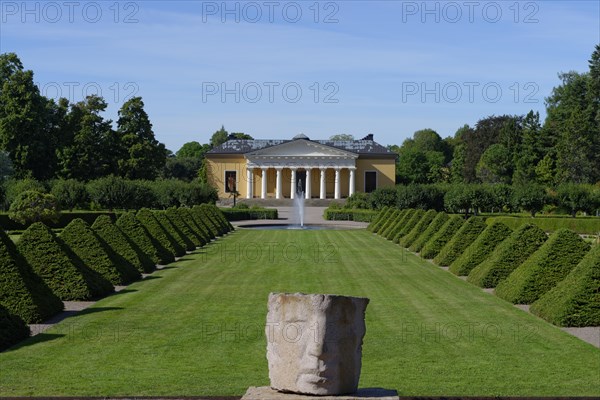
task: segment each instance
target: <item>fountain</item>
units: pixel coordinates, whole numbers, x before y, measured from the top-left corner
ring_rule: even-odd
[[[294,218],[297,222],[301,230],[304,228],[304,192],[302,188],[302,180],[299,178],[297,187],[296,194],[294,198]]]

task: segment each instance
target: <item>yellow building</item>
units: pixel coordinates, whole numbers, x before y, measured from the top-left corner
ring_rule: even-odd
[[[278,199],[293,198],[301,192],[306,198],[337,199],[347,197],[355,192],[370,192],[378,188],[395,186],[395,162],[397,155],[374,141],[372,133],[361,140],[338,141],[324,140],[312,140],[301,134],[290,140],[253,140],[231,139],[209,151],[206,156],[208,179],[211,184],[216,187],[220,198],[227,198],[236,190],[241,198],[273,198]]]

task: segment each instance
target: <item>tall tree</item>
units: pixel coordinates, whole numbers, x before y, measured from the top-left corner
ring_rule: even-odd
[[[224,143],[228,140],[228,133],[225,129],[223,125],[221,128],[212,135],[210,140],[210,144],[212,147],[216,147]]]
[[[144,109],[144,104],[141,97],[134,97],[123,104],[119,112],[119,118],[117,122],[117,146],[119,150],[119,158],[117,163],[119,175],[131,179],[147,179],[152,180],[156,178],[164,166],[166,161],[166,152],[164,144],[157,141],[152,130],[152,125],[147,114]]]
[[[337,134],[329,137],[329,140],[336,141],[346,141],[355,140],[353,135],[349,134]]]
[[[203,159],[206,152],[210,150],[210,144],[201,144],[196,141],[186,142],[176,153],[177,158],[194,158]]]

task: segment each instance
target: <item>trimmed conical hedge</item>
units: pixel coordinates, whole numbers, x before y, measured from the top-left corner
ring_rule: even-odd
[[[171,236],[176,240],[179,246],[185,248],[187,252],[194,250],[196,246],[185,234],[178,229],[168,217],[166,211],[162,210],[154,211],[154,215],[163,228],[168,231]]]
[[[220,229],[206,208],[198,205],[197,205],[192,208],[193,212],[197,214],[200,219],[205,225],[209,230],[213,239],[221,235]]]
[[[15,245],[2,229],[0,231],[0,305],[4,306],[9,312],[18,316],[28,323],[42,322],[63,310],[63,303],[34,272],[31,267],[17,250]]]
[[[153,239],[153,243],[158,251],[159,261],[160,264],[167,264],[174,262],[176,254],[183,255],[182,249],[179,249],[179,252],[176,252],[164,229],[158,222],[151,211],[147,209],[141,209],[136,213],[136,217],[142,224]]]
[[[196,233],[192,228],[187,221],[182,218],[177,208],[169,208],[166,212],[169,218],[176,227],[192,241],[194,246],[193,250],[197,247],[203,246],[205,243],[203,237]]]
[[[388,224],[386,224],[380,232],[380,235],[384,237],[389,240],[393,239],[392,235],[395,231],[401,227],[404,222],[411,218],[415,210],[413,209],[406,209],[408,210],[403,210],[393,214]]]
[[[507,279],[499,283],[496,288],[495,293],[499,297],[516,304],[531,304],[565,278],[569,273],[583,258],[591,247],[577,234],[567,229],[559,229],[532,255],[509,275]]]
[[[372,233],[380,233],[380,229],[384,226],[386,222],[388,222],[392,214],[396,211],[398,211],[398,209],[391,207],[384,211],[382,210],[380,213],[381,216],[371,229]]]
[[[82,262],[88,267],[99,273],[114,285],[126,285],[140,278],[140,272],[132,265],[114,251],[92,230],[90,226],[81,219],[77,218],[70,222],[61,233],[59,237]]]
[[[438,255],[442,249],[451,239],[464,223],[463,217],[458,215],[452,215],[449,219],[440,229],[422,248],[420,254],[424,259],[431,259]]]
[[[482,218],[473,216],[467,220],[433,260],[437,264],[443,266],[448,266],[454,262],[466,249],[469,245],[475,241],[480,234],[484,231],[487,226],[485,222]]]
[[[427,227],[433,220],[437,214],[437,211],[433,210],[428,210],[414,227],[410,231],[409,233],[404,236],[399,240],[399,244],[404,247],[410,247],[417,238],[424,232]]]
[[[512,232],[511,228],[500,222],[495,222],[486,228],[468,248],[463,252],[461,256],[450,265],[449,271],[460,276],[465,276],[469,274],[471,270],[486,259],[502,241],[504,241]]]
[[[161,259],[162,252],[157,247],[157,243],[144,226],[135,216],[132,212],[128,212],[121,215],[117,221],[116,224],[127,237],[140,248],[140,250],[150,258],[154,264],[167,264],[172,256],[172,254],[166,252],[166,260]]]
[[[579,327],[600,326],[600,245],[595,245],[575,268],[569,274],[566,278],[532,304],[530,311],[535,314],[554,324],[561,326]]]
[[[193,208],[189,208],[187,209],[195,222],[198,226],[202,228],[202,229],[205,234],[205,239],[207,239],[207,243],[211,241],[216,238],[216,236],[212,229],[210,224],[204,219],[204,214],[198,206]]]
[[[393,233],[392,241],[395,243],[399,243],[400,239],[409,233],[417,224],[421,220],[425,214],[425,211],[421,209],[417,209],[412,215],[409,219],[405,219],[401,227]]]
[[[133,242],[115,223],[113,223],[110,217],[106,215],[97,217],[91,228],[95,233],[117,253],[124,258],[141,273],[149,273],[155,270],[155,264],[152,259],[141,250],[138,245]]]
[[[376,216],[369,224],[366,229],[372,232],[374,228],[379,222],[387,212],[390,208],[391,207],[385,206],[380,210]]]
[[[516,230],[496,248],[492,254],[469,273],[467,280],[475,285],[486,288],[494,288],[530,256],[548,239],[543,230],[532,224],[524,224]]]
[[[414,252],[420,252],[426,243],[431,240],[434,235],[443,227],[450,218],[449,215],[444,212],[439,212],[423,232],[413,243],[409,249]]]
[[[196,234],[202,238],[202,245],[204,245],[212,240],[209,230],[205,224],[201,222],[199,218],[191,209],[183,207],[176,209],[180,215],[192,228],[196,233]]]
[[[229,232],[232,228],[229,223],[220,211],[216,206],[207,204],[201,204],[199,207],[205,210],[206,216],[211,219],[217,228],[219,232],[219,237]]]
[[[22,319],[18,316],[9,312],[6,308],[0,305],[0,352],[27,338],[30,334],[30,329]]]
[[[31,225],[23,232],[17,245],[18,251],[22,254],[38,276],[42,279],[58,298],[64,301],[88,300],[104,296],[113,291],[113,285],[98,273],[80,264],[76,263],[70,258],[66,249],[51,230],[40,221]]]

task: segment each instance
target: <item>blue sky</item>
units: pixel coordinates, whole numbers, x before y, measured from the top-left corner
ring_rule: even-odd
[[[533,109],[544,115],[544,99],[559,82],[557,72],[573,70],[584,72],[595,45],[600,42],[600,1],[368,1],[110,1],[0,2],[0,52],[17,52],[27,69],[35,71],[35,79],[45,96],[79,101],[88,93],[101,93],[110,105],[105,117],[116,120],[118,109],[131,94],[143,97],[158,139],[174,152],[186,141],[196,140],[204,144],[222,124],[230,132],[245,132],[257,138],[289,138],[301,132],[316,140],[340,133],[353,134],[357,139],[371,132],[381,144],[399,144],[419,129],[432,128],[445,138],[466,123],[472,125],[479,119],[492,114],[524,114]]]

